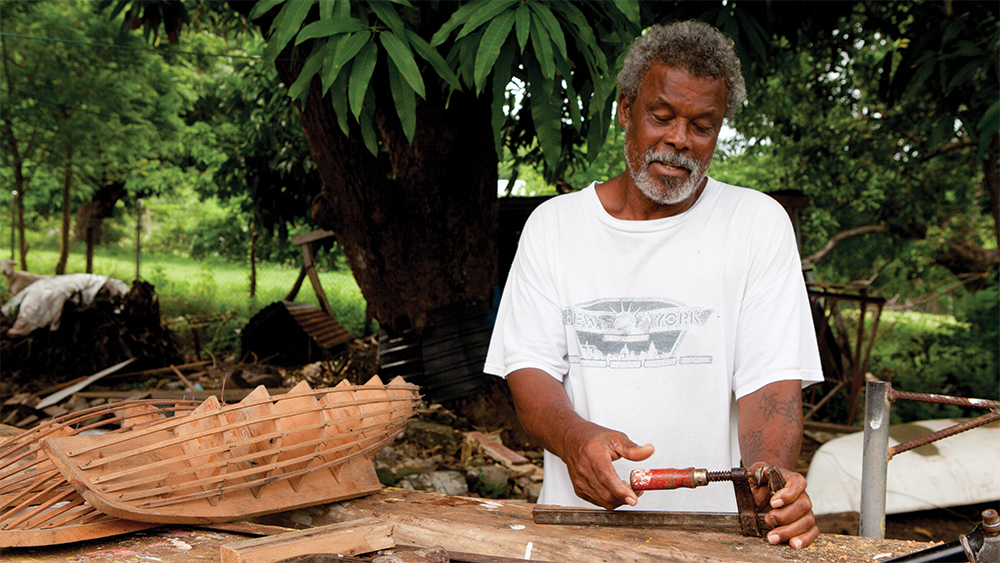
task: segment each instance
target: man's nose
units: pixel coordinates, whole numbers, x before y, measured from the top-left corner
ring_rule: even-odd
[[[682,120],[678,119],[674,119],[667,125],[663,135],[661,138],[661,142],[679,152],[681,152],[691,148],[690,141],[689,124]]]

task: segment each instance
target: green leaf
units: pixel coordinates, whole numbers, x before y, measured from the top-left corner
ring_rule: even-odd
[[[349,113],[347,95],[348,73],[340,73],[336,78],[332,85],[331,104],[336,115],[339,126],[344,135],[349,135],[349,125],[347,119],[348,111]]]
[[[493,88],[492,124],[495,146],[498,158],[503,159],[503,143],[502,128],[506,118],[505,105],[505,92],[511,78],[516,54],[513,48],[502,50],[494,67],[492,90]]]
[[[554,58],[551,44],[543,24],[536,17],[532,19],[531,38],[535,54],[543,74],[546,78],[550,78],[554,77],[555,71]]]
[[[353,115],[357,120],[364,103],[365,95],[369,88],[377,59],[377,49],[374,41],[369,41],[362,48],[357,57],[352,68],[348,90],[348,98]]]
[[[467,35],[488,21],[505,11],[512,6],[516,4],[516,0],[491,0],[488,4],[470,16],[456,37],[456,41]]]
[[[637,25],[640,25],[640,9],[637,0],[614,0],[614,4],[623,15],[627,16],[628,20]]]
[[[462,6],[451,15],[451,16],[433,36],[430,43],[433,47],[442,44],[456,27],[466,22],[473,13],[487,5],[487,0],[481,0],[468,3]]]
[[[348,38],[346,35],[339,38],[331,38],[327,40],[324,49],[324,61],[323,68],[321,72],[322,86],[322,92],[324,96],[340,74],[340,67],[335,68],[333,63],[340,45]]]
[[[409,143],[413,142],[416,125],[416,100],[414,91],[402,76],[394,61],[390,60],[388,68],[390,87],[398,116],[404,133]]]
[[[572,82],[572,74],[566,59],[556,58],[555,62],[558,70],[564,79],[562,84],[565,84],[568,103],[568,108],[573,126],[579,131],[581,130],[583,119],[581,112],[577,93],[573,87]]]
[[[531,15],[530,9],[523,5],[520,5],[515,11],[517,37],[520,50],[523,54],[530,32]]]
[[[350,35],[341,40],[332,63],[332,67],[327,71],[333,73],[339,72],[345,63],[352,59],[360,52],[363,47],[369,43],[372,35],[370,31],[366,30],[359,33]]]
[[[980,140],[977,152],[977,161],[982,161],[988,151],[993,139],[1000,127],[1000,99],[993,102],[980,119],[976,127]]]
[[[256,19],[269,12],[274,7],[286,1],[284,0],[259,0],[254,6],[248,16],[250,20]]]
[[[980,61],[972,61],[963,66],[958,72],[956,72],[948,84],[946,90],[946,95],[950,95],[958,87],[965,85],[966,82],[980,70]]]
[[[561,98],[555,94],[555,83],[553,79],[542,76],[538,67],[529,63],[527,67],[530,84],[530,106],[532,119],[539,145],[546,164],[551,171],[556,169],[560,158],[562,145],[561,140]]]
[[[590,163],[594,162],[600,154],[603,147],[607,140],[609,131],[614,121],[611,117],[614,105],[613,98],[608,98],[599,110],[594,112],[592,117],[589,122],[587,137],[587,158]]]
[[[296,37],[296,45],[306,40],[321,37],[326,37],[338,34],[360,31],[368,27],[360,20],[351,18],[339,20],[327,19],[313,22],[303,27]]]
[[[477,94],[482,91],[485,81],[498,57],[514,24],[514,11],[508,11],[492,20],[482,36],[476,58],[474,74],[474,80],[477,90]]]
[[[293,100],[298,100],[305,97],[308,92],[308,88],[314,76],[319,72],[323,65],[326,44],[325,42],[321,45],[315,45],[312,50],[297,78],[289,88],[288,93]]]
[[[275,54],[280,53],[291,40],[300,30],[302,23],[307,15],[315,0],[296,0],[287,3],[283,11],[287,10],[278,29],[269,41],[269,48],[273,42],[273,51]]]
[[[350,17],[351,9],[351,0],[336,0],[335,17],[345,18]]]
[[[378,154],[378,145],[377,136],[374,127],[372,113],[366,113],[365,118],[360,120],[359,119],[359,124],[363,140],[366,146],[373,156]]]
[[[557,46],[563,58],[568,58],[567,49],[563,32],[561,27],[557,20],[549,8],[542,4],[532,2],[529,5],[547,29],[552,42]]]
[[[413,49],[426,61],[431,64],[440,77],[448,83],[453,89],[458,90],[461,86],[458,78],[438,51],[412,30],[407,30],[407,36]]]
[[[319,7],[319,11],[320,19],[323,20],[333,19],[337,0],[317,0]]]
[[[606,56],[600,48],[599,43],[585,15],[574,5],[568,2],[554,4],[553,8],[560,12],[576,28],[576,32],[573,36],[591,67],[591,73],[602,76],[608,72]]]
[[[397,68],[415,92],[425,99],[426,97],[424,82],[413,56],[412,52],[405,43],[392,33],[383,31],[379,35],[382,45]]]
[[[379,0],[370,0],[369,6],[379,19],[387,25],[397,36],[405,39],[405,25],[393,6],[387,2]]]

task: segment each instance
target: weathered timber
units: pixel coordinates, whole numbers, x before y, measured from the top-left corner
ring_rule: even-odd
[[[786,545],[772,546],[765,539],[745,537],[736,532],[730,533],[659,528],[541,525],[531,521],[533,504],[459,497],[400,489],[386,489],[381,492],[347,502],[330,505],[322,515],[315,508],[309,511],[313,524],[318,525],[367,517],[375,517],[394,524],[393,538],[396,543],[421,547],[441,546],[450,552],[462,552],[502,557],[556,561],[642,562],[767,563],[789,562],[840,563],[847,561],[873,561],[876,556],[887,558],[896,557],[924,549],[931,544],[822,534],[809,548],[795,550]],[[294,514],[273,515],[269,522],[278,523]]]
[[[353,555],[391,548],[395,546],[391,536],[393,525],[375,518],[365,518],[357,520],[295,531],[272,536],[236,542],[222,546],[221,551],[221,562],[226,563],[268,563],[286,558],[316,554],[330,554]]]

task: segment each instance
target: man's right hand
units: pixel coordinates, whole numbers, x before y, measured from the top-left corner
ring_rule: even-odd
[[[608,429],[581,419],[581,423],[576,425],[567,432],[564,448],[558,455],[566,463],[577,495],[582,499],[611,511],[624,503],[634,507],[638,499],[638,494],[624,481],[618,475],[611,462],[622,458],[632,461],[643,461],[652,455],[654,448],[651,444],[640,446],[631,441],[624,433]]]
[[[543,371],[535,369],[523,369],[512,372],[507,378],[519,419],[525,430],[545,448],[566,463],[576,494],[582,499],[609,510],[625,504],[635,505],[638,495],[617,474],[611,462],[623,458],[632,461],[641,461],[652,455],[654,449],[651,444],[640,446],[631,441],[624,433],[609,429],[585,420],[575,412],[561,382]]]

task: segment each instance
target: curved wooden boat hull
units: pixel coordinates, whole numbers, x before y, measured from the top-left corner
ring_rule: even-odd
[[[60,436],[74,436],[95,428],[117,425],[109,434],[125,432],[163,420],[168,413],[179,417],[199,405],[198,401],[170,401],[143,400],[118,402],[73,413],[45,422],[0,444],[0,547],[19,547],[52,545],[112,536],[150,528],[158,524],[125,520],[101,512],[83,498],[68,482],[41,450],[42,440]]]
[[[89,504],[109,515],[143,523],[204,523],[223,522],[362,496],[381,489],[370,458],[403,431],[419,400],[417,387],[398,378],[384,386],[377,376],[364,385],[354,387],[345,381],[336,387],[313,391],[304,381],[284,395],[272,397],[261,386],[238,404],[222,406],[212,397],[187,416],[172,418],[133,432],[104,436],[68,436],[46,440],[42,446],[52,462]]]

